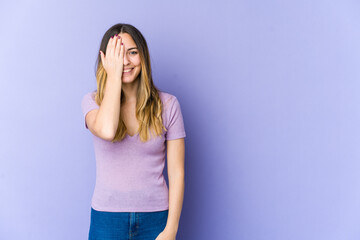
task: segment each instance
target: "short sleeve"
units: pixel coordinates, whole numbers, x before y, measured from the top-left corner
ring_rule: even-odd
[[[83,115],[85,124],[85,127],[88,129],[85,118],[87,113],[92,110],[95,109],[99,109],[99,107],[96,102],[95,99],[95,92],[90,92],[85,95],[82,100],[81,105]]]
[[[184,122],[181,110],[180,104],[176,97],[174,95],[174,99],[171,105],[169,112],[169,116],[167,130],[168,130],[165,135],[165,139],[167,140],[171,140],[180,138],[184,138],[186,135],[185,131]]]

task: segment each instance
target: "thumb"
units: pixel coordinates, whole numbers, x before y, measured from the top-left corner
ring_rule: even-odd
[[[100,49],[100,53],[102,64],[103,65],[104,65],[105,59],[103,58],[105,58],[104,54]]]

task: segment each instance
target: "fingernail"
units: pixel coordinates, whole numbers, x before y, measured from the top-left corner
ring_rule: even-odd
[[[120,44],[123,45],[123,43]]]

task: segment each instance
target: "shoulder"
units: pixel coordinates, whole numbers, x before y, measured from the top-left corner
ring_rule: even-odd
[[[95,101],[96,90],[88,92],[83,95],[82,101]]]
[[[172,94],[165,92],[160,92],[159,90],[159,94],[163,104],[163,113],[165,117],[169,122],[173,119],[178,118],[176,117],[182,115],[181,111],[181,107],[179,102],[176,96]]]
[[[101,107],[96,103],[95,97],[96,93],[96,89],[95,91],[88,92],[84,94],[82,99],[81,101],[81,105],[84,113],[85,113],[93,109]]]
[[[159,89],[158,93],[159,91],[159,96],[165,108],[166,108],[173,105],[176,100],[177,102],[177,100],[176,96],[167,92],[161,91]]]

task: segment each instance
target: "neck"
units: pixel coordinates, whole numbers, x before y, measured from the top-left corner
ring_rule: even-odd
[[[137,79],[130,83],[122,83],[122,88],[125,95],[126,101],[126,102],[130,103],[132,102],[136,102],[137,91],[139,83],[138,79]]]

